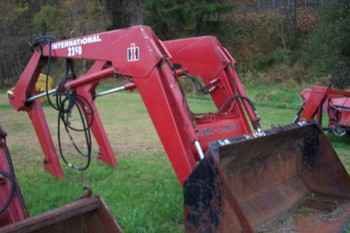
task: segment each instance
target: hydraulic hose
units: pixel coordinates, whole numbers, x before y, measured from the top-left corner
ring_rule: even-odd
[[[251,107],[254,112],[256,112],[256,108],[253,102],[247,97],[239,95],[234,95],[236,96],[229,97],[225,102],[219,109],[219,113],[222,113],[233,101],[237,100],[246,101]],[[259,118],[257,122],[252,122],[252,124],[255,130],[257,130],[261,128],[259,121]]]
[[[51,98],[49,91],[49,76],[51,72],[52,49],[51,45],[54,40],[48,37],[42,37],[37,39],[35,46],[40,46],[42,52],[42,44],[47,44],[49,53],[47,59],[47,69],[45,86],[46,88],[46,98],[51,108],[58,112],[57,121],[57,134],[58,148],[61,158],[65,164],[69,167],[79,171],[84,171],[90,166],[92,153],[92,142],[90,129],[93,121],[93,108],[86,99],[81,96],[79,96],[73,91],[64,90],[64,85],[67,81],[75,78],[73,62],[70,59],[66,60],[66,70],[64,79],[58,84],[57,91],[54,102]],[[83,166],[76,165],[72,162],[68,161],[67,157],[63,151],[62,134],[61,130],[63,125],[64,130],[68,136],[76,152],[82,157],[87,159]],[[79,147],[71,132],[81,132],[84,136],[85,145],[87,149],[86,153]],[[74,109],[78,110],[79,117],[82,127],[78,128],[73,126],[71,120],[71,114]]]

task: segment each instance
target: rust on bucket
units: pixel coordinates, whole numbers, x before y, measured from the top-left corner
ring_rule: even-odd
[[[194,233],[248,233],[252,232],[267,233],[281,232],[292,233],[344,233],[350,219],[350,178],[328,139],[316,125],[308,124],[301,126],[295,124],[284,127],[276,128],[266,132],[264,137],[236,138],[212,144],[206,158],[197,167],[186,182],[184,191],[186,232]]]
[[[112,216],[103,201],[98,197],[87,197],[66,205],[61,208],[50,211],[38,216],[32,217],[11,225],[6,226],[0,229],[0,233],[103,233],[123,233],[116,220]]]

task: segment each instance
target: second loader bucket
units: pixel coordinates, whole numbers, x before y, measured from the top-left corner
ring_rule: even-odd
[[[103,201],[97,197],[86,197],[57,209],[47,212],[41,215],[25,219],[25,220],[0,228],[0,233],[122,233],[121,229],[110,213]]]
[[[273,129],[266,132],[266,136],[258,137],[250,137],[219,141],[211,145],[206,158],[200,162],[185,184],[184,190],[185,212],[186,217],[185,222],[187,233],[281,233],[348,233],[350,228],[350,178],[329,141],[316,124],[293,125]]]

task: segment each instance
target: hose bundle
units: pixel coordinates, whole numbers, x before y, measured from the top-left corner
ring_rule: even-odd
[[[79,171],[84,171],[90,166],[92,154],[92,147],[91,130],[90,130],[93,120],[93,108],[85,98],[79,95],[73,90],[65,90],[64,86],[67,81],[72,80],[76,78],[73,61],[69,59],[66,60],[66,66],[64,79],[59,83],[55,97],[55,101],[51,99],[49,91],[49,76],[51,72],[51,58],[52,50],[51,45],[53,40],[49,38],[44,42],[48,44],[49,52],[47,60],[46,87],[46,98],[51,108],[58,112],[57,117],[57,137],[59,154],[65,164],[69,167]],[[62,128],[63,128],[78,155],[79,155],[87,161],[82,165],[77,165],[69,161],[63,150],[62,135]],[[83,134],[86,149],[86,153],[78,146],[77,142],[73,136],[72,132],[77,132]],[[73,126],[72,121],[72,116],[75,109],[78,113],[82,127],[77,127]],[[43,44],[43,38],[40,41],[40,45]]]

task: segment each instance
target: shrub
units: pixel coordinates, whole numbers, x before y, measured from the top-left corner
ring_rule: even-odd
[[[332,85],[337,88],[346,88],[350,86],[350,62],[348,61],[342,61],[338,61],[337,64],[336,64],[330,80]]]
[[[145,20],[146,24],[152,25],[153,28],[162,39],[165,39],[195,35],[212,34],[219,35],[220,33],[224,33],[225,23],[223,19],[224,15],[232,10],[232,6],[219,1],[203,0],[190,0],[186,1],[180,0],[147,0],[145,3]]]
[[[344,66],[349,65],[350,53],[350,3],[346,1],[339,5],[326,9],[321,12],[320,23],[309,38],[304,50],[305,52],[301,55],[304,61],[311,69],[312,73],[318,77],[333,73],[333,82],[342,71],[337,71],[337,69],[344,70]]]
[[[251,12],[246,13],[237,13],[232,16],[231,21],[236,28],[230,32],[231,34],[228,40],[224,40],[225,43],[236,56],[240,64],[240,70],[244,72],[251,70],[263,71],[270,67],[270,66],[283,61],[289,60],[290,52],[288,48],[288,36],[286,28],[286,20],[284,16],[276,12],[265,12],[261,13]]]

